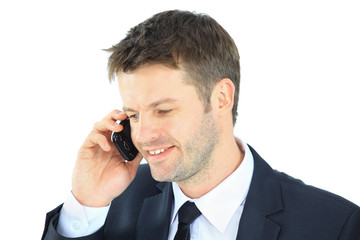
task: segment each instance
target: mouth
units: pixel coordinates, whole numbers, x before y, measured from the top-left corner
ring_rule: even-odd
[[[170,153],[174,148],[174,146],[170,146],[172,147],[155,148],[150,150],[150,149],[145,152],[147,152],[148,160],[150,161],[154,161],[162,159],[168,156]]]
[[[151,150],[147,152],[151,155],[158,155],[166,151],[166,148],[162,148],[164,149],[160,149],[152,151]]]

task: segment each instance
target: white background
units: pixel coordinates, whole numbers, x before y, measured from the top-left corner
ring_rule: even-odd
[[[40,239],[42,232],[46,213],[64,201],[71,188],[71,174],[78,148],[95,123],[111,110],[122,107],[116,84],[109,84],[107,77],[107,62],[108,54],[101,50],[119,42],[131,27],[160,11],[171,9],[184,9],[208,14],[214,18],[232,35],[238,46],[241,58],[241,72],[242,76],[238,122],[235,132],[251,145],[274,167],[310,184],[336,193],[360,205],[359,171],[360,119],[359,113],[360,47],[359,25],[360,19],[358,1],[281,0],[265,1],[252,0],[226,1],[150,1],[14,1],[0,2],[0,96],[1,112],[0,137],[1,170],[0,226],[2,239]]]

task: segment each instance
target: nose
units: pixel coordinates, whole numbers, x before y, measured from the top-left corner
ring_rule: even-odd
[[[159,138],[160,136],[160,128],[158,122],[155,118],[151,117],[140,116],[138,122],[132,126],[133,135],[135,138],[137,143],[140,144],[144,144],[155,140]]]

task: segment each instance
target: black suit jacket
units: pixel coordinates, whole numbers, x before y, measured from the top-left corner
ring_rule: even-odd
[[[274,170],[250,147],[254,158],[254,172],[247,198],[239,225],[237,239],[240,240],[360,240],[360,208],[354,204],[340,197],[325,191],[306,185],[300,181]],[[170,223],[170,218],[173,200],[172,184],[165,182],[158,182],[152,179],[148,165],[140,165],[136,178],[123,194],[113,200],[104,226],[94,234],[79,239],[89,240],[98,239],[111,239],[166,240]],[[43,239],[49,240],[60,239],[68,239],[59,235],[55,230],[61,206],[60,206],[47,214]]]

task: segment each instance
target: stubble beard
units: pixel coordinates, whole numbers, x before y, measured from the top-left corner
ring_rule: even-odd
[[[171,173],[167,174],[167,176],[158,176],[158,181],[176,182],[189,183],[198,183],[202,181],[206,181],[207,179],[206,174],[212,174],[208,172],[213,162],[212,157],[214,150],[218,143],[219,139],[219,133],[213,117],[211,110],[210,112],[205,113],[201,121],[200,125],[189,139],[187,143],[185,144],[183,152],[183,156],[178,157],[178,158],[175,162],[176,166],[171,169]]]

